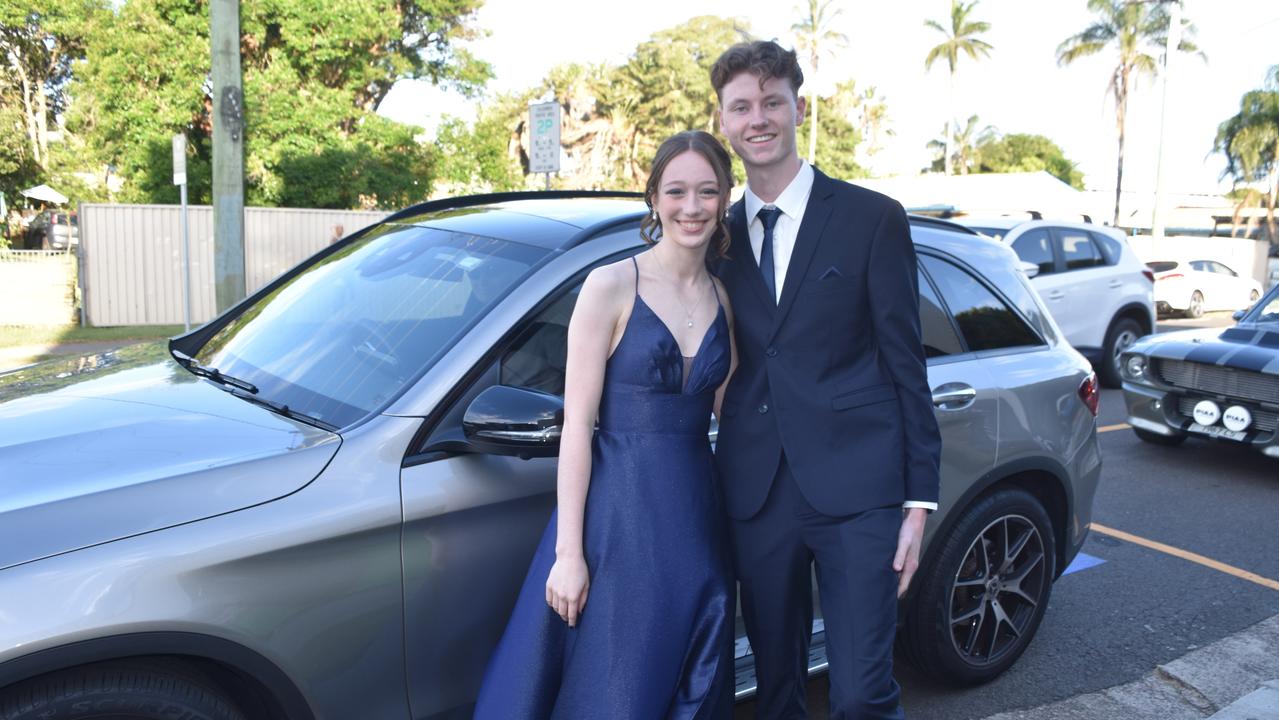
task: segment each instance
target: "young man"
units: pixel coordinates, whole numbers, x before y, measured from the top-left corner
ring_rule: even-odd
[[[916,260],[903,207],[885,196],[827,177],[800,159],[796,149],[796,127],[803,122],[806,101],[798,95],[803,79],[795,55],[772,42],[751,42],[730,47],[712,67],[711,80],[720,101],[720,128],[744,163],[748,180],[745,196],[729,210],[733,245],[718,271],[735,308],[739,364],[724,399],[717,451],[747,632],[755,654],[760,718],[805,718],[805,683],[812,618],[811,572],[815,562],[830,667],[831,719],[902,718],[891,662],[897,603],[916,569],[926,515],[938,502],[940,440],[931,402],[919,326]]]

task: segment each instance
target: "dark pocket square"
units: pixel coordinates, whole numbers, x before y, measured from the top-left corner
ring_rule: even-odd
[[[841,272],[834,266],[829,266],[823,273],[818,280],[826,280],[832,278],[842,278],[843,276]]]

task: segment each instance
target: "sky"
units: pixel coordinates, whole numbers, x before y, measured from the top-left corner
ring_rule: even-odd
[[[995,49],[977,63],[962,55],[956,80],[954,118],[976,116],[1002,133],[1031,133],[1049,136],[1083,172],[1088,189],[1114,191],[1117,143],[1113,106],[1106,88],[1117,57],[1109,50],[1063,68],[1056,64],[1055,50],[1062,40],[1084,29],[1093,20],[1084,0],[980,0],[972,16],[993,25],[983,37]],[[648,0],[643,3],[605,3],[598,0],[486,0],[475,20],[488,36],[466,44],[470,50],[493,65],[496,74],[486,92],[519,91],[538,84],[548,69],[565,62],[618,64],[655,32],[704,14],[744,19],[756,37],[773,38],[788,48],[795,44],[791,26],[801,15],[798,1]],[[1225,161],[1211,151],[1218,124],[1238,111],[1241,94],[1261,86],[1268,68],[1279,63],[1279,4],[1269,0],[1183,0],[1184,15],[1197,26],[1196,41],[1208,59],[1182,54],[1173,63],[1166,115],[1165,190],[1172,194],[1218,193],[1229,189],[1229,182],[1220,180]],[[815,81],[819,93],[851,77],[859,87],[876,86],[888,103],[889,127],[897,134],[887,138],[871,169],[876,176],[915,175],[932,161],[927,141],[941,136],[947,113],[948,72],[943,60],[925,72],[923,60],[929,49],[945,38],[923,24],[930,17],[949,27],[950,0],[833,0],[841,12],[831,26],[849,38],[849,46],[822,60],[818,78],[806,73],[806,87]],[[1138,192],[1154,192],[1159,139],[1162,81],[1142,78],[1129,100],[1124,188]],[[379,113],[432,130],[442,114],[471,118],[477,103],[418,81],[400,81],[382,103]]]

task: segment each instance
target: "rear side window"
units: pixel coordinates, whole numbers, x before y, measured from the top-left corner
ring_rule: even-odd
[[[1050,236],[1046,230],[1038,229],[1033,229],[1020,236],[1012,245],[1013,249],[1022,260],[1038,266],[1040,275],[1051,274],[1055,269],[1055,263],[1052,250]]]
[[[922,255],[919,260],[931,277],[959,327],[970,351],[978,351],[1042,345],[1042,341],[1026,322],[1000,298],[973,275],[953,264],[928,255]]]
[[[1092,241],[1091,234],[1085,231],[1062,229],[1058,231],[1060,239],[1063,257],[1067,271],[1084,269],[1103,265],[1104,261],[1100,253]]]
[[[921,270],[918,281],[920,292],[919,303],[922,339],[927,359],[963,353],[964,349],[951,320],[927,278]]]
[[[1095,231],[1090,233],[1097,246],[1100,250],[1106,265],[1112,265],[1117,264],[1122,254],[1122,243],[1113,237],[1105,233]]]

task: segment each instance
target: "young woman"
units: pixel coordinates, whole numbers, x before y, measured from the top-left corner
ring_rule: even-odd
[[[715,487],[707,432],[712,409],[716,413],[735,363],[731,311],[722,287],[706,268],[728,248],[729,236],[724,220],[732,183],[729,154],[705,132],[680,132],[658,148],[644,196],[652,211],[640,229],[652,247],[638,256],[594,270],[583,285],[569,328],[564,421],[558,475],[558,506],[536,553],[506,631],[489,663],[474,717],[508,720],[538,718],[641,720],[730,717],[732,713],[734,613],[721,507]]]

